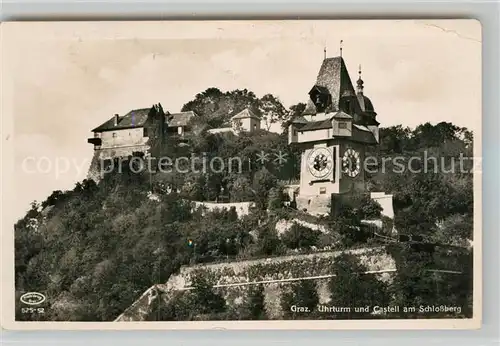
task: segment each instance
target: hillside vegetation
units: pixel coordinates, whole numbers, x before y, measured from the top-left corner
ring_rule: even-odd
[[[265,131],[239,136],[230,133],[211,135],[205,130],[225,123],[228,116],[248,106],[256,107],[258,113],[273,121],[287,121],[302,104],[285,111],[273,95],[260,99],[248,91],[221,92],[216,89],[209,89],[186,104],[182,110],[195,110],[201,115],[194,127],[194,135],[182,141],[172,138],[163,143],[151,143],[154,155],[168,155],[172,158],[206,153],[223,158],[241,157],[244,164],[238,174],[224,169],[219,172],[185,173],[174,172],[132,173],[127,162],[122,162],[122,173],[109,173],[97,184],[90,180],[79,182],[72,191],[54,191],[45,201],[33,202],[31,210],[15,224],[15,265],[17,297],[26,292],[41,292],[47,297],[44,314],[34,312],[26,313],[17,302],[17,320],[112,321],[152,285],[165,282],[184,265],[284,255],[329,246],[333,249],[378,246],[387,242],[375,235],[372,228],[362,224],[361,220],[380,216],[379,208],[363,196],[344,206],[336,220],[328,217],[315,220],[329,229],[328,235],[298,225],[280,237],[276,231],[276,222],[298,214],[282,205],[286,199],[279,186],[298,177],[300,164],[299,154],[287,145],[286,132],[278,134]],[[431,243],[466,246],[472,238],[473,203],[471,161],[463,163],[464,169],[450,172],[450,165],[458,168],[460,155],[472,158],[472,133],[449,123],[424,124],[413,130],[399,126],[381,129],[381,146],[371,153],[377,158],[393,158],[382,173],[380,159],[377,171],[370,174],[370,189],[394,194],[395,227],[401,233],[425,236]],[[347,257],[333,268],[340,275],[331,286],[339,305],[348,305],[353,297],[347,293],[357,291],[360,297],[377,292],[385,298],[413,304],[417,301],[432,303],[462,303],[467,315],[471,314],[472,274],[471,251],[458,260],[464,273],[451,279],[423,275],[422,269],[437,265],[432,254],[434,247],[392,246],[391,254],[396,260],[398,274],[390,291],[371,280],[353,280],[351,274],[360,270],[359,263]],[[219,294],[210,288],[209,278],[200,277],[186,304],[191,304],[187,315],[181,298],[176,309],[154,314],[165,319],[233,318],[235,313],[227,311]],[[255,201],[255,207],[248,216],[238,219],[235,210],[207,212],[193,209],[189,201]],[[416,172],[424,163],[413,160],[414,172],[397,172],[397,162],[426,155],[438,157],[438,162],[427,162],[427,172]],[[281,150],[289,156],[286,163],[278,165],[271,161],[264,164],[255,164],[255,155],[261,151],[276,152]],[[257,288],[249,297],[248,313],[238,313],[246,318],[264,318]],[[282,299],[306,299],[311,292],[311,305],[315,299],[308,284],[298,284]],[[196,246],[188,246],[189,239]]]

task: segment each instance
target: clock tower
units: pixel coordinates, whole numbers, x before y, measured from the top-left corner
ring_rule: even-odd
[[[299,147],[302,151],[301,158],[301,170],[299,192],[296,198],[298,208],[314,214],[325,214],[329,212],[328,206],[334,206],[343,194],[367,192],[365,182],[365,154],[367,147],[377,145],[379,140],[378,124],[372,103],[363,93],[363,83],[360,70],[356,91],[354,88],[344,61],[342,57],[324,58],[314,86],[310,89],[306,107],[302,115],[292,120],[289,129],[289,144]]]

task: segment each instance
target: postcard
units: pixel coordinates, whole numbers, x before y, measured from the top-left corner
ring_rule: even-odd
[[[228,20],[224,21],[80,22],[13,22],[1,24],[2,140],[2,328],[16,330],[67,329],[478,329],[481,323],[481,129],[482,109],[481,24],[475,20]]]

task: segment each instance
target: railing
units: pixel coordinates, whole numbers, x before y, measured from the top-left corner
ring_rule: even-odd
[[[340,246],[327,246],[323,248],[317,248],[316,250],[308,249],[304,249],[296,251],[290,250],[280,254],[262,255],[264,254],[243,256],[225,255],[209,257],[207,256],[203,262],[203,258],[198,258],[188,267],[202,267],[210,265],[215,265],[224,263],[235,262],[258,261],[267,260],[271,261],[274,259],[278,258],[302,256],[296,259],[302,259],[306,257],[313,257],[314,255],[318,255],[322,256],[328,253],[336,254],[345,251],[357,251],[361,250],[372,251],[383,249],[384,244],[357,244],[348,248]]]

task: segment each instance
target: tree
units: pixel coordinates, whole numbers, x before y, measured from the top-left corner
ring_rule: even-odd
[[[281,240],[280,240],[278,235],[276,229],[270,225],[266,225],[260,228],[258,234],[258,241],[257,245],[261,254],[268,255],[274,255],[283,253],[284,247]]]
[[[371,198],[368,194],[364,193],[360,193],[358,194],[353,194],[344,196],[342,200],[342,205],[350,207],[349,212],[352,212],[354,217],[358,220],[377,219],[381,217],[381,213],[382,209],[381,205],[376,201]],[[343,210],[347,213],[347,208]]]
[[[199,314],[207,314],[220,313],[226,311],[226,304],[224,298],[219,294],[215,293],[212,287],[213,286],[205,276],[201,273],[198,273],[193,276],[192,280],[192,284],[194,288],[192,292],[193,296],[193,300],[194,306],[191,308]]]
[[[283,206],[283,202],[285,201],[286,197],[281,187],[274,187],[270,190],[268,200],[268,210],[277,210],[282,208]]]
[[[147,316],[146,320],[151,321],[192,321],[199,312],[192,307],[195,305],[194,296],[187,291],[177,292],[173,291],[166,294],[160,294],[152,304],[153,307],[151,312]],[[168,296],[172,294],[172,298]]]
[[[252,186],[255,193],[255,199],[256,203],[259,207],[263,209],[267,208],[267,201],[269,192],[272,188],[276,186],[277,182],[276,177],[272,174],[264,167],[255,173]]]
[[[285,118],[282,122],[282,127],[283,133],[287,139],[288,137],[288,128],[292,120],[297,117],[302,116],[303,113],[306,107],[306,103],[297,103],[299,104],[292,105],[287,112],[287,114]]]
[[[268,132],[273,124],[285,120],[287,113],[286,109],[282,104],[279,99],[271,94],[266,94],[260,99],[259,106],[260,112],[265,123]]]
[[[284,292],[282,296],[282,302],[281,300],[282,307],[285,317],[293,319],[306,319],[309,314],[315,310],[319,302],[319,296],[317,290],[316,282],[313,280],[302,280],[297,283],[293,283],[290,290]]]
[[[246,108],[250,108],[251,110],[259,115],[258,105],[259,101],[254,93],[246,89],[241,90],[239,89],[227,92],[222,92],[221,90],[212,87],[196,95],[194,99],[183,105],[181,111],[193,111],[203,118],[207,119],[207,125],[213,128],[228,125],[230,118]]]
[[[408,147],[410,142],[409,140],[411,131],[408,127],[403,127],[400,125],[380,129],[380,143],[379,147],[380,152],[385,153],[396,153],[400,154],[404,152]]]
[[[429,148],[433,147],[437,147],[441,145],[447,141],[451,140],[455,138],[457,134],[461,129],[451,123],[441,122],[436,125],[434,125],[427,123],[417,126],[413,133],[412,139],[414,143],[420,147]]]
[[[193,111],[197,114],[205,118],[209,118],[210,114],[218,111],[220,107],[219,104],[224,97],[224,93],[219,89],[214,87],[211,87],[200,93],[195,96],[194,100],[190,101],[183,105],[181,109],[182,112]]]
[[[244,299],[240,307],[239,306],[240,315],[239,317],[243,320],[262,320],[266,319],[264,289],[262,285],[255,285],[249,287],[244,297]]]
[[[250,182],[247,177],[243,175],[239,175],[234,181],[230,183],[229,189],[230,197],[231,202],[241,202],[250,201],[254,200],[254,194],[252,191]]]
[[[336,276],[331,279],[329,284],[331,296],[331,305],[343,307],[349,307],[350,311],[346,314],[342,313],[338,316],[333,315],[332,318],[365,318],[369,316],[370,308],[368,312],[355,312],[353,307],[363,307],[367,306],[372,307],[376,305],[381,306],[386,306],[389,302],[390,297],[386,285],[373,274],[366,273],[367,269],[359,263],[358,259],[354,256],[349,254],[343,254],[336,258],[333,267],[333,272]]]
[[[320,231],[311,229],[298,224],[293,224],[290,230],[286,231],[282,236],[282,241],[288,248],[293,249],[298,249],[309,248],[312,246],[317,246],[322,233]]]
[[[185,176],[184,184],[182,186],[181,194],[190,200],[195,201],[202,201],[206,200],[206,194],[204,193],[205,185],[205,176],[200,174],[190,173]]]
[[[453,214],[448,217],[438,226],[436,231],[433,235],[431,239],[435,242],[442,244],[447,244],[451,245],[467,247],[469,245],[468,241],[473,239],[473,218],[464,214]]]

